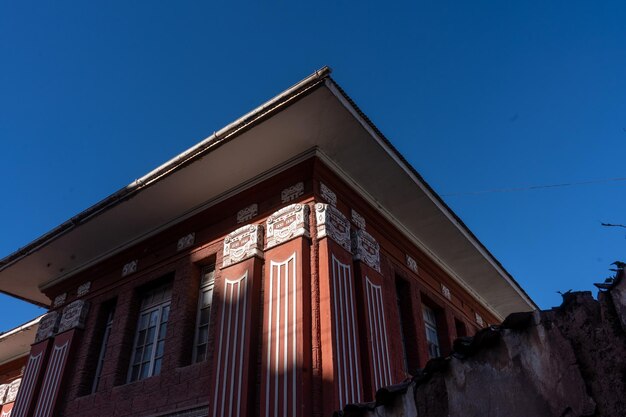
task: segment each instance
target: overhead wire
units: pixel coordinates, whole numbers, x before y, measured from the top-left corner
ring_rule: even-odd
[[[613,178],[593,180],[555,184],[541,185],[537,185],[522,187],[504,188],[485,190],[453,193],[441,194],[442,197],[449,197],[495,193],[517,192],[524,191],[544,189],[566,187],[573,186],[594,184],[612,182],[626,181],[626,177],[616,177],[618,178]]]

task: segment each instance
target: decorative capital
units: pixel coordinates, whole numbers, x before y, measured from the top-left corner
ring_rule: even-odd
[[[315,206],[317,229],[317,238],[329,237],[349,252],[351,252],[350,223],[346,217],[341,212],[331,205],[321,203],[317,203]]]
[[[223,256],[223,268],[234,264],[254,256],[263,257],[263,225],[252,224],[243,226],[232,232],[224,239]]]
[[[271,248],[296,237],[303,236],[309,237],[309,206],[305,204],[292,204],[281,209],[272,214],[266,221],[267,229],[267,249]]]
[[[42,341],[55,335],[57,330],[60,317],[58,311],[53,311],[48,313],[40,320],[37,332],[35,338],[35,343]]]
[[[352,231],[352,246],[354,257],[355,259],[363,262],[375,270],[380,273],[380,247],[378,242],[368,233],[362,229]]]
[[[406,264],[409,269],[416,273],[418,273],[418,266],[416,260],[407,254],[406,257]]]
[[[237,216],[237,222],[238,224],[247,222],[253,219],[258,213],[258,205],[259,204],[255,203],[238,211]]]
[[[336,194],[323,183],[320,182],[320,193],[322,198],[328,203],[336,207],[337,203],[337,199]]]
[[[91,281],[87,281],[79,286],[77,290],[77,296],[80,297],[81,297],[87,294],[90,290],[91,285]]]
[[[304,194],[304,182],[299,182],[285,189],[281,193],[281,199],[282,203],[287,203],[295,200]]]
[[[84,326],[88,310],[89,304],[83,300],[76,300],[64,308],[59,327],[58,332],[59,333],[75,328],[83,328]]]
[[[134,260],[130,262],[126,264],[125,264],[122,270],[122,277],[125,277],[136,272],[137,270],[138,264],[138,260]]]
[[[363,216],[362,216],[357,212],[353,209],[352,209],[351,213],[352,221],[357,227],[359,229],[365,230],[366,226],[366,222]]]
[[[16,400],[19,389],[22,380],[23,379],[19,378],[10,383],[9,385],[8,383],[8,388],[5,400],[5,404],[6,403],[14,402]]]
[[[67,293],[63,293],[57,296],[56,296],[53,302],[53,307],[57,307],[60,306],[65,303],[67,297]]]
[[[191,246],[195,243],[195,234],[196,233],[192,232],[178,239],[177,246],[177,251],[180,251],[187,248]]]

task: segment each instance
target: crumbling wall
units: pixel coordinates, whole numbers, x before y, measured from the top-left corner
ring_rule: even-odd
[[[596,301],[589,292],[571,292],[563,295],[563,305],[552,310],[512,314],[501,325],[483,329],[473,337],[457,339],[454,344],[454,352],[450,357],[431,360],[423,370],[406,382],[379,390],[374,403],[349,405],[337,415],[348,417],[416,417],[572,417],[576,416],[611,417],[626,416],[626,280],[620,271],[618,277],[600,293]]]

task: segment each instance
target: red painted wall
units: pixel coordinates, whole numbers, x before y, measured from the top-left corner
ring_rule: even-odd
[[[382,381],[395,383],[406,377],[401,351],[397,342],[399,315],[396,300],[396,279],[401,278],[408,284],[413,318],[417,362],[423,366],[428,359],[421,308],[424,301],[441,312],[440,343],[445,354],[456,334],[455,319],[466,326],[470,335],[478,326],[475,319],[476,312],[488,323],[495,323],[496,319],[351,189],[318,160],[312,158],[249,189],[47,290],[51,299],[64,292],[68,295],[65,305],[78,298],[77,288],[86,282],[91,282],[89,292],[81,297],[91,304],[85,327],[65,370],[57,406],[58,416],[154,416],[173,411],[208,406],[212,412],[217,409],[212,401],[224,380],[216,376],[218,347],[228,340],[234,341],[233,334],[219,333],[217,326],[229,294],[225,281],[247,271],[253,287],[245,328],[237,337],[245,355],[246,382],[242,387],[243,415],[264,416],[271,397],[281,396],[286,387],[266,382],[276,376],[267,370],[267,353],[276,354],[269,342],[268,312],[269,277],[279,272],[272,270],[272,262],[280,263],[296,252],[297,312],[296,334],[289,336],[297,340],[296,415],[325,415],[351,400],[369,401]],[[161,374],[128,384],[127,378],[143,287],[159,279],[171,280],[172,286],[171,312],[168,325]],[[302,236],[264,251],[264,259],[255,258],[221,270],[224,236],[246,223],[263,224],[275,211],[295,202],[310,204],[309,236]],[[337,209],[349,220],[354,209],[365,219],[367,231],[379,245],[380,272],[373,269],[328,238],[317,238],[313,202],[325,202],[321,190],[322,183],[337,196]],[[208,355],[210,360],[192,365],[191,356],[196,320],[201,266],[215,262],[216,271]],[[105,307],[114,300],[116,308],[100,383],[95,393],[91,389],[105,326]],[[243,223],[237,223],[237,212],[253,203],[258,205],[257,213]],[[333,289],[337,261],[348,268],[341,289]],[[295,200],[282,202],[282,191],[299,182],[303,183],[302,191],[295,191]],[[178,251],[178,239],[193,232],[196,239],[191,246]],[[137,259],[137,271],[122,277],[123,266]],[[341,299],[353,306],[335,310],[334,301]],[[417,262],[417,273],[407,266],[407,254]],[[347,386],[355,374],[363,386]],[[442,285],[450,290],[449,300],[442,291]],[[344,314],[344,321],[335,320],[335,313]],[[292,410],[293,403],[289,396],[286,409]],[[388,361],[390,369],[382,371],[381,365]],[[339,352],[353,352],[339,359]],[[354,340],[340,339],[349,333]],[[279,358],[284,358],[284,350],[278,350]],[[352,221],[353,231],[359,227]],[[345,298],[350,291],[353,298]]]

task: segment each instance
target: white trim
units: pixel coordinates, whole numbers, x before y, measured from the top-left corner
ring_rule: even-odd
[[[492,255],[487,252],[468,232],[451,213],[415,175],[398,156],[372,128],[348,101],[342,93],[337,88],[332,79],[326,78],[325,84],[333,94],[361,125],[379,145],[413,181],[423,192],[474,247],[492,266],[518,294],[528,305],[534,309],[534,303],[522,292],[517,284],[513,282],[506,271],[499,265],[495,261]],[[497,313],[497,317],[502,317]],[[382,209],[380,206],[374,206]]]

